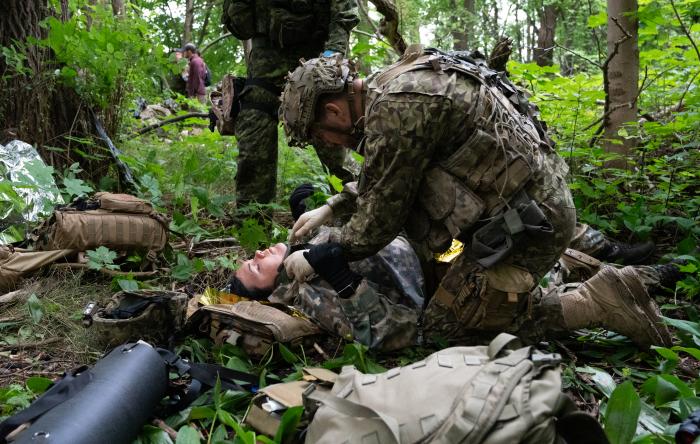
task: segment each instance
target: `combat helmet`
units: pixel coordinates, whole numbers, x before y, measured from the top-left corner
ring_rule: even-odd
[[[352,83],[357,74],[353,63],[339,56],[314,58],[307,61],[302,60],[302,64],[288,75],[286,86],[282,94],[279,116],[284,126],[289,145],[303,147],[310,141],[309,132],[315,117],[316,105],[320,96],[326,94],[340,93],[348,88],[351,93]]]
[[[86,327],[90,327],[92,337],[102,347],[112,347],[127,342],[132,342],[142,339],[155,344],[167,346],[170,341],[184,326],[188,298],[186,294],[172,291],[139,289],[115,293],[105,307],[94,307],[94,314],[86,310],[83,321]]]

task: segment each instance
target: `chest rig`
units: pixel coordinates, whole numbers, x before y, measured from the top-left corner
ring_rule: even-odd
[[[466,53],[448,53],[415,45],[408,48],[402,59],[377,76],[369,87],[381,88],[401,75],[412,71],[431,70],[440,73],[454,72],[473,80],[479,87],[471,101],[463,104],[468,110],[463,127],[467,138],[457,138],[464,141],[437,154],[425,172],[414,210],[407,224],[408,235],[414,240],[425,241],[433,252],[444,252],[450,245],[453,238],[467,243],[486,244],[486,251],[476,255],[493,256],[492,246],[505,242],[500,232],[502,224],[506,235],[515,235],[531,224],[539,225],[544,216],[537,206],[543,195],[533,188],[533,178],[553,156],[553,142],[547,137],[545,125],[538,120],[536,108],[528,102],[524,94],[508,80],[506,76],[489,68],[484,60],[474,58]],[[473,236],[475,232],[489,224],[489,239],[478,241]],[[528,212],[522,221],[520,214],[527,206]],[[494,261],[503,258],[504,252]],[[492,240],[494,233],[498,239]]]

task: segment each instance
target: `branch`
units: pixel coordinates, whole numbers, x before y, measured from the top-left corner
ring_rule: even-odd
[[[185,120],[189,118],[208,118],[209,114],[207,113],[195,112],[182,115],[147,126],[140,129],[133,136],[139,136],[158,128],[169,124],[174,123]]]
[[[372,23],[365,8],[361,1],[357,1],[366,17],[372,24],[373,28],[377,30],[379,35],[384,35],[397,53],[401,55],[405,52],[407,45],[404,40],[399,31],[399,14],[395,4],[390,0],[370,0],[375,6],[378,12],[384,16],[380,23],[379,29]]]
[[[677,9],[674,0],[670,0],[671,5],[673,9],[675,15],[680,25],[683,32],[691,43],[695,51],[699,61],[700,61],[700,51],[697,46],[689,31],[683,22]]]
[[[676,112],[681,111],[684,99],[684,98],[689,90],[692,84],[693,85],[696,78],[700,75],[700,71],[697,71],[686,86],[677,106],[676,107]]]
[[[227,33],[225,34],[220,36],[215,39],[204,46],[200,51],[201,55],[202,54],[208,49],[215,44],[221,41],[222,40],[232,36],[232,34],[231,33]]]
[[[611,17],[611,19],[616,25],[624,35],[624,36],[619,39],[614,43],[613,50],[608,56],[606,60],[602,65],[602,69],[607,72],[607,68],[609,64],[612,60],[617,54],[619,50],[620,45],[631,38],[633,37],[618,21],[617,17]]]
[[[599,63],[592,60],[574,51],[555,42],[554,45],[559,48],[564,50],[592,64],[600,69],[603,69],[603,66]]]

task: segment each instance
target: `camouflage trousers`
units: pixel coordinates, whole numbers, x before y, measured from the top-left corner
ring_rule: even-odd
[[[259,86],[247,86],[242,95],[243,110],[239,114],[236,121],[236,137],[239,153],[237,163],[236,190],[239,204],[254,201],[265,204],[275,198],[277,171],[278,147],[278,123],[277,112],[279,105],[279,97],[267,89]],[[322,43],[316,44],[311,43],[309,47],[287,50],[271,47],[266,39],[253,39],[252,47],[246,57],[248,77],[264,80],[282,90],[285,75],[297,66],[300,58],[317,57],[321,50]],[[347,149],[316,147],[316,151],[322,163],[335,175],[345,182],[353,180],[353,176],[345,166]],[[260,106],[270,109],[269,113],[256,108]],[[246,109],[246,103],[254,105]]]
[[[576,214],[567,192],[544,201],[540,206],[552,228],[550,232],[524,236],[514,239],[517,246],[505,260],[488,269],[478,264],[469,245],[465,245],[463,253],[457,257],[443,278],[425,310],[423,322],[425,338],[438,337],[457,340],[478,336],[483,332],[499,332],[503,331],[521,334],[527,329],[528,320],[532,320],[541,296],[537,290],[539,281],[557,262],[568,246],[575,231]],[[559,205],[548,205],[548,201],[556,201]]]

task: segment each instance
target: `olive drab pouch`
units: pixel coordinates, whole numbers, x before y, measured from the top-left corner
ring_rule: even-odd
[[[142,339],[160,345],[167,345],[171,338],[184,328],[188,297],[185,293],[161,290],[143,290],[122,291],[115,294],[104,307],[97,308],[85,313],[84,325],[89,328],[91,334],[103,347],[112,347],[121,343]]]
[[[245,78],[241,77],[237,77],[231,74],[226,74],[221,81],[221,87],[211,92],[209,96],[213,114],[216,118],[215,124],[216,128],[221,135],[235,135],[235,123],[238,115],[241,110],[241,105],[240,98],[246,82]]]
[[[189,330],[196,333],[203,334],[214,340],[216,344],[229,343],[240,346],[251,356],[263,356],[275,341],[294,345],[313,338],[321,333],[320,329],[299,312],[283,304],[261,303],[257,301],[242,301],[234,304],[215,304],[203,306],[196,310],[188,320]]]
[[[87,199],[78,199],[69,205],[57,208],[51,217],[35,231],[36,248],[43,250],[71,249],[79,251],[85,251],[103,246],[118,251],[130,252],[140,250],[152,253],[157,253],[163,250],[167,243],[169,221],[165,216],[157,212],[149,202],[131,195],[100,192]]]
[[[228,31],[236,38],[240,40],[246,40],[251,38],[255,35],[256,27],[255,0],[224,0],[222,17],[221,21]]]
[[[15,289],[22,278],[31,273],[62,259],[66,259],[76,254],[75,250],[66,249],[47,251],[35,251],[16,248],[12,248],[8,246],[0,246],[0,292],[4,293]]]
[[[288,408],[303,406],[303,394],[313,384],[318,391],[329,391],[337,377],[336,373],[324,368],[302,368],[302,380],[270,385],[259,389],[258,393],[253,398],[248,410],[245,415],[243,422],[263,434],[274,437],[281,424],[281,417]]]
[[[316,411],[304,437],[306,443],[329,444],[379,443],[386,444],[420,443],[445,444],[451,443],[490,444],[523,443],[536,444],[562,442],[561,438],[571,443],[583,442],[579,436],[585,436],[588,443],[607,443],[604,432],[594,418],[577,411],[572,402],[562,391],[560,355],[540,352],[532,347],[511,348],[518,339],[502,332],[488,346],[454,347],[439,351],[420,361],[379,374],[364,374],[350,366],[344,367],[329,393],[311,388],[304,392],[306,411]]]

